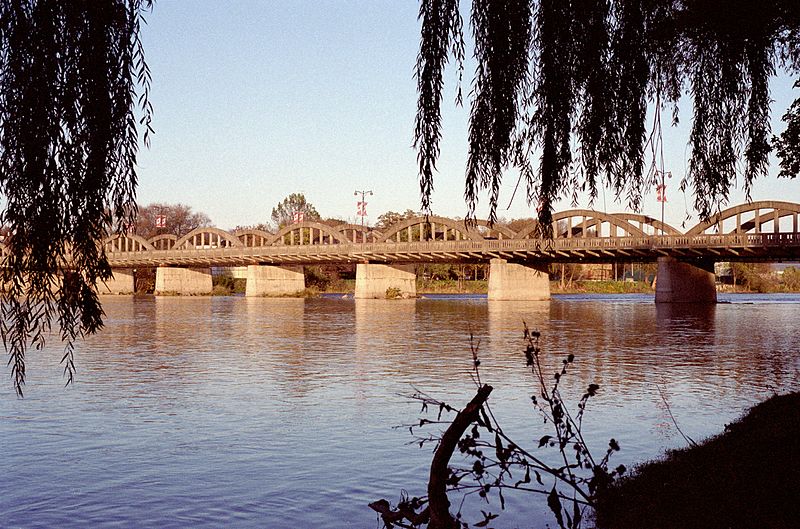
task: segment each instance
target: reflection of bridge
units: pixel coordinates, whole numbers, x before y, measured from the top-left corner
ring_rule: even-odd
[[[659,261],[658,301],[715,299],[713,269],[714,261],[800,259],[800,234],[798,228],[799,203],[764,201],[733,207],[683,233],[648,216],[624,213],[610,214],[587,210],[572,210],[554,214],[553,239],[541,239],[538,223],[534,221],[516,231],[482,222],[470,229],[460,221],[438,217],[407,219],[382,231],[351,224],[332,226],[312,222],[290,225],[275,234],[254,229],[231,233],[214,228],[200,228],[180,238],[166,234],[147,240],[132,234],[109,239],[104,245],[117,279],[108,286],[112,292],[133,290],[131,269],[138,267],[158,267],[156,291],[186,293],[211,292],[210,266],[248,266],[247,295],[282,294],[304,289],[302,264],[357,263],[357,297],[382,297],[390,285],[414,293],[413,262],[490,262],[490,298],[536,299],[550,297],[545,268],[551,262]]]

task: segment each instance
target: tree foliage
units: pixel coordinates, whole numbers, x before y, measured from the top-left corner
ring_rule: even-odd
[[[184,204],[153,203],[139,208],[135,226],[135,233],[147,239],[159,234],[172,234],[180,237],[197,228],[211,226],[211,220],[205,213],[192,211],[191,207]],[[157,227],[157,217],[164,215],[165,227]]]
[[[473,0],[470,20],[477,66],[473,83],[465,196],[472,219],[481,193],[488,189],[491,221],[495,219],[502,173],[516,167],[527,186],[527,200],[539,206],[541,225],[550,227],[553,201],[584,190],[594,199],[599,184],[607,185],[638,210],[644,189],[654,183],[661,144],[661,112],[670,106],[676,121],[680,96],[689,94],[694,107],[688,172],[681,184],[694,190],[696,210],[705,218],[726,201],[739,176],[747,194],[754,179],[766,174],[770,150],[769,81],[779,66],[796,75],[800,66],[800,4],[794,0],[755,1],[691,0],[508,0]],[[464,48],[463,27],[458,0],[421,0],[421,41],[416,70],[419,97],[415,133],[423,208],[428,212],[441,133],[442,73],[451,55],[463,69]],[[791,132],[777,152],[787,160],[791,148],[800,153]],[[790,175],[797,173],[797,162],[787,166]],[[648,107],[652,118],[652,129],[648,129]],[[800,123],[795,107],[794,123]]]
[[[293,216],[295,212],[300,212],[304,214],[304,220],[308,221],[317,220],[321,218],[314,206],[307,201],[303,193],[293,193],[288,196],[273,209],[271,215],[271,220],[278,230],[293,222]]]
[[[129,226],[135,214],[135,165],[138,146],[137,108],[147,141],[150,125],[151,108],[148,98],[150,78],[139,37],[142,11],[151,7],[152,0],[63,1],[59,0],[11,0],[0,3],[0,191],[4,204],[0,222],[9,232],[0,273],[1,335],[9,355],[13,381],[19,395],[25,380],[25,351],[31,345],[42,348],[52,319],[57,318],[66,348],[62,363],[69,381],[73,378],[73,342],[83,334],[100,329],[102,312],[96,288],[97,281],[110,278],[112,273],[100,242],[111,231]]]
[[[777,154],[780,159],[780,169],[779,176],[793,178],[800,174],[800,98],[797,98],[784,115],[782,119],[788,124],[781,136],[774,139]],[[794,88],[800,88],[800,80],[794,84]]]
[[[375,228],[379,230],[384,230],[402,221],[419,216],[419,214],[408,208],[404,213],[400,213],[392,211],[388,211],[380,215],[377,220]]]

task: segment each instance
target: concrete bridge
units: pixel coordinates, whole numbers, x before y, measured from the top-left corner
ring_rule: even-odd
[[[655,302],[712,302],[716,300],[714,262],[724,261],[800,260],[799,203],[762,200],[729,208],[684,232],[648,216],[628,213],[605,213],[578,208],[553,215],[553,239],[540,238],[541,228],[535,220],[517,231],[479,221],[477,226],[468,229],[461,221],[434,216],[410,218],[381,231],[347,223],[335,226],[312,222],[290,225],[275,234],[254,229],[232,233],[215,228],[200,228],[180,238],[165,234],[147,240],[135,235],[114,236],[103,243],[116,277],[101,289],[109,293],[133,292],[133,269],[156,267],[156,293],[203,294],[211,292],[211,267],[247,266],[247,296],[295,294],[305,288],[302,265],[332,263],[356,263],[356,298],[384,297],[387,288],[393,287],[410,296],[416,293],[414,263],[490,263],[489,299],[550,299],[548,265],[553,262],[604,263],[619,261],[658,261],[659,267]]]

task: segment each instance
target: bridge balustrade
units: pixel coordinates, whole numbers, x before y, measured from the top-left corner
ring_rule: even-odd
[[[751,224],[756,231],[766,222],[791,215],[796,220],[800,204],[761,202],[728,210],[727,216],[737,221],[737,229],[730,233],[705,233],[720,227],[719,223],[700,223],[685,234],[647,234],[642,228],[664,227],[649,217],[626,214],[607,214],[585,210],[574,210],[558,214],[570,226],[576,218],[580,236],[567,229],[564,237],[547,240],[530,237],[535,223],[528,224],[515,234],[506,228],[490,231],[486,225],[469,231],[458,221],[437,217],[409,219],[385,230],[386,237],[380,242],[380,232],[356,225],[328,226],[314,222],[291,226],[274,235],[254,230],[232,234],[213,228],[201,228],[178,240],[176,236],[162,235],[146,241],[136,241],[135,237],[111,239],[104,244],[113,267],[156,266],[230,266],[265,263],[304,264],[318,262],[362,262],[372,260],[390,262],[484,260],[499,258],[539,261],[656,259],[660,255],[699,256],[721,260],[800,257],[800,235],[793,224],[791,232],[741,232]],[[750,212],[763,222],[741,221]],[[623,231],[625,236],[598,236]],[[350,241],[348,233],[360,240]],[[691,249],[691,254],[682,253],[682,249]],[[675,228],[665,227],[666,231],[673,233]]]

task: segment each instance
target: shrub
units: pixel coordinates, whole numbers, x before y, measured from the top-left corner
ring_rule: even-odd
[[[402,291],[398,288],[394,287],[390,287],[386,289],[385,296],[386,299],[397,299],[402,298]]]

